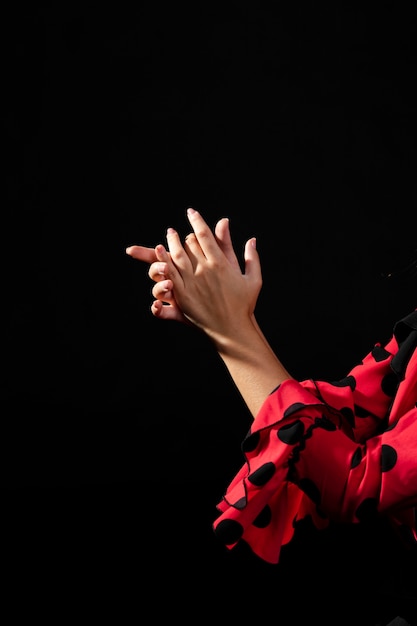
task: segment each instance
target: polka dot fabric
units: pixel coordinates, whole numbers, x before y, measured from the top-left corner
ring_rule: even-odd
[[[330,521],[355,523],[372,520],[373,515],[386,515],[405,537],[413,542],[417,541],[415,511],[417,496],[417,310],[395,324],[391,339],[386,345],[376,344],[369,354],[341,380],[333,382],[286,380],[266,399],[241,447],[245,462],[230,484],[217,508],[220,513],[213,525],[215,535],[230,549],[245,540],[255,554],[270,563],[278,563],[282,546],[291,541],[298,521],[309,516],[318,529],[326,528]]]

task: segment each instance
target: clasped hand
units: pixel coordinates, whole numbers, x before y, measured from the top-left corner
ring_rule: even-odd
[[[253,324],[254,311],[262,284],[261,268],[254,238],[249,239],[245,244],[244,253],[245,268],[242,272],[232,244],[228,218],[223,218],[218,221],[213,232],[199,213],[193,209],[188,209],[186,214],[193,230],[182,243],[176,230],[168,228],[166,236],[167,246],[159,244],[152,248],[136,245],[127,248],[125,252],[135,259],[149,263],[148,275],[154,283],[151,293],[155,299],[150,307],[153,315],[162,319],[179,321],[198,327],[215,341],[241,333],[248,324]]]

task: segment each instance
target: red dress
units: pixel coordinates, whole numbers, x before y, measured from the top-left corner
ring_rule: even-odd
[[[417,309],[394,326],[392,337],[386,345],[376,344],[370,353],[341,380],[334,382],[287,380],[271,393],[262,406],[242,444],[245,463],[229,485],[222,500],[217,506],[220,514],[213,524],[214,533],[230,549],[244,540],[255,554],[271,564],[279,561],[281,547],[292,539],[297,522],[309,515],[318,529],[325,528],[330,521],[356,523],[367,521],[380,514],[387,516],[408,541],[417,542],[415,510],[417,499]]]

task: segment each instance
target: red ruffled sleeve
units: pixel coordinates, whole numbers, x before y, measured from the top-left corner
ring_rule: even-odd
[[[220,513],[213,525],[214,532],[228,548],[232,548],[240,541],[245,541],[257,555],[268,562],[278,563],[282,546],[292,539],[297,521],[309,516],[318,529],[326,527],[330,520],[356,523],[380,513],[389,515],[394,522],[407,528],[410,538],[417,539],[413,509],[417,504],[417,359],[415,351],[409,360],[406,372],[396,373],[390,365],[398,350],[398,343],[394,336],[384,348],[379,344],[341,381],[331,382],[286,380],[266,399],[242,445],[245,463],[231,482],[217,507]],[[401,405],[401,414],[392,411]]]

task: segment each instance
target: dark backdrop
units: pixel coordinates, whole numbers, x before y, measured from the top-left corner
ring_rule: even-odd
[[[387,281],[382,275],[406,260],[415,243],[416,158],[415,27],[412,4],[383,2],[372,8],[345,3],[322,7],[312,3],[224,2],[37,6],[3,9],[3,218],[2,465],[1,480],[13,546],[23,545],[36,570],[39,543],[46,546],[50,568],[79,564],[84,587],[97,578],[112,587],[119,577],[128,600],[145,601],[151,591],[174,594],[164,610],[180,616],[194,595],[221,616],[220,597],[236,612],[242,600],[229,595],[229,581],[253,598],[262,597],[264,584],[279,593],[280,584],[294,604],[304,593],[309,570],[316,571],[318,554],[307,551],[303,568],[292,558],[272,577],[252,556],[226,553],[211,535],[216,503],[241,461],[239,446],[251,419],[222,364],[204,337],[176,324],[158,321],[150,315],[151,285],[145,266],[124,255],[129,244],[156,245],[170,225],[187,234],[186,208],[193,205],[211,224],[228,215],[239,255],[247,238],[257,235],[265,282],[258,306],[258,317],[273,347],[295,377],[339,378],[378,341],[388,338],[395,320],[415,307],[415,294],[400,281]],[[302,589],[289,596],[294,578],[300,576]],[[140,587],[135,575],[147,575],[150,587]],[[343,580],[343,564],[332,580]],[[175,587],[182,566],[181,590]]]

